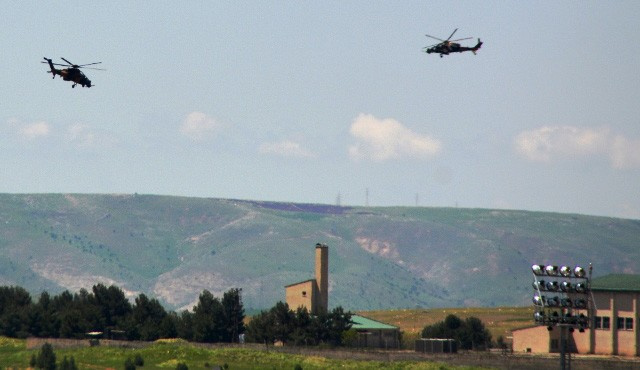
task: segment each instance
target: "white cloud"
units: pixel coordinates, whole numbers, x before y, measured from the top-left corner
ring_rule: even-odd
[[[96,135],[85,125],[80,124],[76,124],[71,126],[67,129],[67,138],[69,142],[74,143],[81,147],[91,147],[95,144],[96,140]]]
[[[30,140],[35,139],[39,137],[45,137],[49,135],[50,131],[50,127],[48,123],[43,121],[33,123],[21,125],[18,129],[18,133],[22,136]]]
[[[194,140],[198,141],[203,140],[211,136],[220,125],[216,120],[201,112],[193,112],[188,114],[186,118],[183,121],[180,127],[180,132],[184,135]]]
[[[288,140],[278,142],[270,143],[263,143],[259,148],[260,153],[267,154],[273,154],[282,156],[295,157],[312,157],[313,155],[311,152],[302,147],[300,143],[295,142]]]
[[[583,128],[572,126],[546,126],[520,133],[515,140],[516,150],[526,158],[532,161],[545,162],[559,159],[574,158],[579,158],[597,155],[608,156],[614,168],[624,168],[640,166],[640,140],[630,140],[620,135],[613,136],[608,128]]]
[[[399,122],[393,119],[378,119],[372,115],[368,114],[360,114],[354,121],[351,126],[350,131],[351,135],[356,139],[356,143],[349,147],[349,154],[354,159],[369,159],[375,161],[382,161],[404,157],[424,158],[436,155],[441,151],[441,142],[428,136],[418,134],[407,128]]]
[[[614,168],[622,169],[625,168],[636,168],[640,167],[640,139],[631,140],[619,135],[613,139],[610,151],[610,157]]]

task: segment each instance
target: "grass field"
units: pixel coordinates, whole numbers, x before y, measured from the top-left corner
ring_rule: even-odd
[[[533,306],[526,307],[461,308],[427,309],[410,309],[375,311],[358,311],[357,314],[399,327],[404,332],[405,348],[412,348],[412,339],[417,339],[424,327],[444,320],[449,314],[453,314],[463,319],[473,316],[479,318],[490,332],[494,343],[500,335],[506,340],[514,329],[525,327],[533,325]]]
[[[304,356],[264,350],[243,348],[206,348],[179,341],[169,342],[157,342],[145,348],[136,349],[100,346],[64,349],[54,349],[58,362],[65,356],[73,356],[79,369],[122,369],[127,358],[132,358],[138,353],[144,360],[144,369],[175,369],[178,363],[184,363],[191,369],[203,369],[218,366],[232,370],[241,369],[294,369],[298,365],[303,369],[413,369],[417,370],[480,369],[479,367],[456,367],[441,363],[418,361],[399,361],[395,362],[339,360],[316,356]],[[27,349],[25,340],[0,337],[0,369],[27,369],[32,355],[38,351]]]

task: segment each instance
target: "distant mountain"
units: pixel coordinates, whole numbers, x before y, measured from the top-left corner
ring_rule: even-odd
[[[132,297],[142,293],[156,297],[172,309],[191,308],[204,288],[219,297],[229,288],[242,288],[245,308],[267,308],[284,299],[284,286],[314,277],[314,251],[317,241],[329,245],[330,305],[355,310],[475,306],[528,305],[532,294],[530,264],[542,263],[593,265],[594,277],[614,273],[640,273],[640,221],[569,214],[477,209],[410,207],[357,207],[141,195],[32,194],[0,194],[0,285],[16,285],[24,287],[36,297],[43,289],[55,294],[65,290],[90,289],[95,283],[116,284]]]

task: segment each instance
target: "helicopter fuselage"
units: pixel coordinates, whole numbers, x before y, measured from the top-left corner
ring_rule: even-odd
[[[91,87],[91,82],[79,69],[75,68],[65,68],[67,69],[57,70],[56,68],[54,75],[57,74],[61,76],[63,80],[68,81],[73,81],[74,83],[73,88],[76,84],[80,84],[84,87]]]

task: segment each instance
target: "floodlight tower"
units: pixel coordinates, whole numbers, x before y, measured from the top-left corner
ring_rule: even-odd
[[[576,328],[582,333],[588,328],[592,331],[592,309],[593,303],[590,299],[591,288],[590,284],[592,272],[592,267],[590,263],[588,273],[581,267],[572,268],[566,264],[560,267],[552,264],[548,265],[534,264],[532,268],[534,279],[533,283],[534,293],[533,301],[534,305],[534,320],[537,325],[546,325],[550,332],[556,327],[560,327],[560,358],[562,370],[571,370],[571,356],[566,347],[567,331],[572,334]]]

